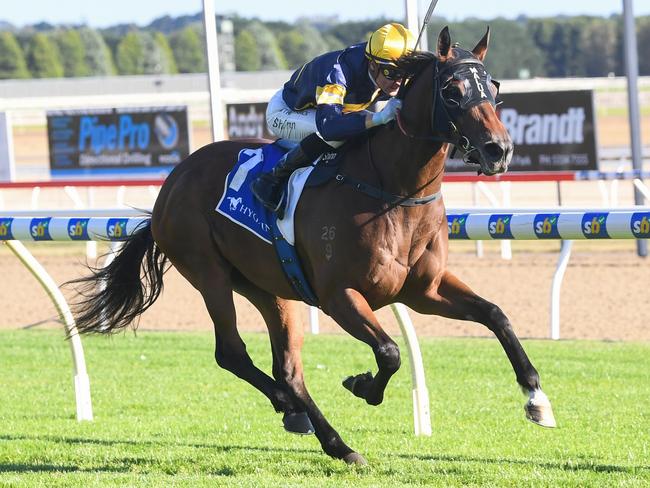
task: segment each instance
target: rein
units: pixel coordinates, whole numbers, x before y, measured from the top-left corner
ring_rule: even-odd
[[[422,198],[413,198],[406,196],[396,195],[385,191],[366,183],[341,173],[335,175],[335,180],[341,183],[350,185],[355,189],[371,197],[382,201],[390,205],[410,207],[425,205],[435,201],[442,197],[442,192],[440,191]]]
[[[336,181],[352,186],[355,189],[371,197],[393,206],[400,206],[411,207],[425,205],[441,198],[443,193],[440,191],[426,197],[416,198],[392,194],[374,186],[341,173],[337,173],[335,176]],[[372,141],[367,135],[367,145],[369,162],[376,173],[379,174],[373,158],[370,142]],[[444,169],[444,165],[435,177],[421,188],[424,188],[433,182]]]

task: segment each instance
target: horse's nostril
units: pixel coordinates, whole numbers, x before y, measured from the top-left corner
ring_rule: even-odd
[[[484,150],[489,160],[494,162],[499,161],[503,158],[504,154],[504,149],[501,144],[494,142],[490,142],[485,145]]]

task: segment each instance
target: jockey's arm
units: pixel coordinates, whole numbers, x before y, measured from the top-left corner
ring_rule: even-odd
[[[372,126],[372,113],[368,111],[364,110],[356,112],[344,113],[342,104],[318,104],[316,110],[316,123],[318,131],[322,138],[326,141],[331,141],[344,140],[363,132],[368,128]]]
[[[371,112],[366,110],[362,110],[357,112],[343,113],[343,107],[339,104],[321,104],[317,106],[316,115],[316,123],[318,131],[325,141],[344,140],[374,126],[385,124],[394,119],[397,111],[401,108],[401,100],[392,97],[380,112]]]

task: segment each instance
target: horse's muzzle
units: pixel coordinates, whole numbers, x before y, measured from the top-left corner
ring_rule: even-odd
[[[513,153],[513,143],[509,140],[493,140],[486,143],[481,149],[481,171],[488,176],[506,172]]]

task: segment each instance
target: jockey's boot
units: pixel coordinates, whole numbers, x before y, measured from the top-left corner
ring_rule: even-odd
[[[285,202],[285,184],[290,175],[297,169],[309,165],[312,161],[299,144],[287,152],[270,172],[260,174],[251,184],[251,190],[253,194],[265,207],[278,215],[278,219],[284,218]]]

